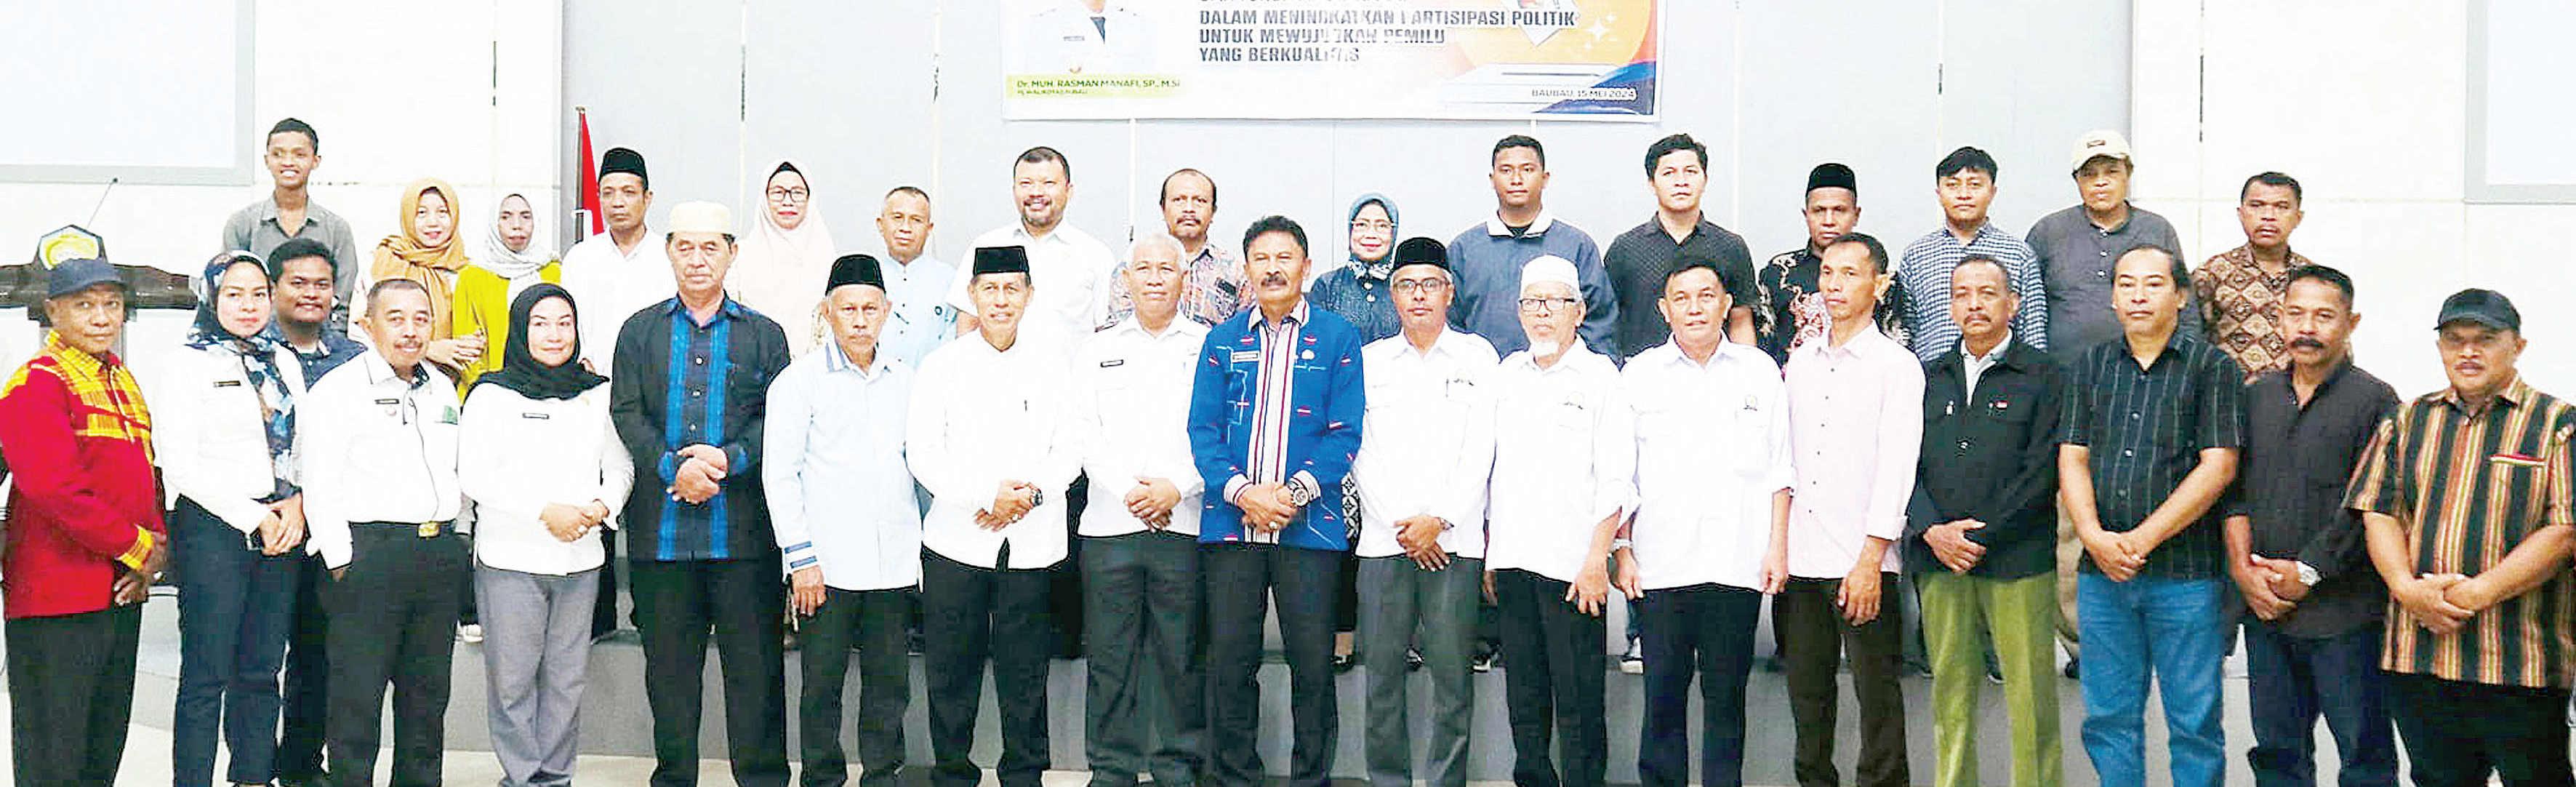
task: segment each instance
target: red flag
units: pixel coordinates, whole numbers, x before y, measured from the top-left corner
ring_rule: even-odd
[[[579,179],[581,213],[587,215],[585,238],[604,232],[604,218],[602,214],[597,179],[597,162],[594,155],[587,119],[586,108],[575,107],[579,118],[579,154],[580,158]]]

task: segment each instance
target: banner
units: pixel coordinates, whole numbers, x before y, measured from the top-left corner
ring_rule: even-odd
[[[1012,119],[1248,118],[1582,119],[1652,121],[1656,114],[1659,0],[1005,0],[1001,9],[1005,117]]]

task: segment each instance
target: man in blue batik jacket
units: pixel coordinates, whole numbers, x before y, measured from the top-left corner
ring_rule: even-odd
[[[1351,550],[1340,488],[1360,443],[1363,396],[1360,333],[1342,318],[1304,303],[1301,288],[1307,274],[1307,239],[1300,225],[1284,217],[1270,215],[1253,223],[1243,236],[1246,285],[1258,305],[1210,329],[1196,370],[1188,426],[1193,456],[1207,488],[1200,537],[1208,627],[1210,754],[1206,782],[1215,787],[1247,787],[1261,782],[1264,772],[1256,746],[1260,703],[1255,678],[1263,642],[1264,597],[1274,589],[1280,630],[1289,665],[1294,743],[1289,771],[1289,787],[1323,787],[1330,773],[1338,720],[1331,657],[1335,583],[1342,554]]]

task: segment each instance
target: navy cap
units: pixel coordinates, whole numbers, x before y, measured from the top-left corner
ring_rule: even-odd
[[[47,275],[47,299],[54,299],[73,295],[100,284],[114,284],[130,293],[132,286],[120,276],[115,267],[104,259],[83,258],[65,261],[50,270]]]
[[[2441,307],[2435,328],[2438,330],[2455,322],[2465,321],[2478,323],[2500,330],[2520,332],[2520,315],[2516,308],[2506,296],[2494,290],[2472,288],[2462,290],[2446,298]]]

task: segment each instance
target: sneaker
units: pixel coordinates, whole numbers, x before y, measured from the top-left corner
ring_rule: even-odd
[[[1418,671],[1423,667],[1424,661],[1418,648],[1407,648],[1406,661],[1408,671]]]
[[[483,628],[479,623],[460,624],[457,630],[457,639],[468,644],[479,644],[485,640]]]
[[[1333,658],[1333,671],[1337,674],[1346,673],[1360,664],[1361,656],[1360,651],[1354,650],[1348,653],[1336,654]]]
[[[2070,680],[2080,679],[2080,657],[2070,656],[2062,670],[2063,677]]]
[[[1500,654],[1498,649],[1487,646],[1480,646],[1471,659],[1471,671],[1478,673],[1485,673],[1491,671],[1500,661]]]
[[[1641,641],[1636,638],[1631,638],[1625,651],[1621,657],[1618,666],[1621,673],[1632,675],[1641,675],[1644,669],[1644,661],[1642,654]]]

